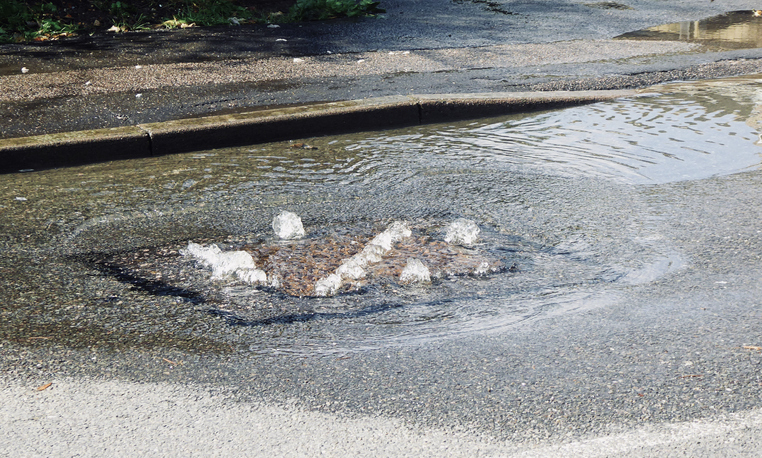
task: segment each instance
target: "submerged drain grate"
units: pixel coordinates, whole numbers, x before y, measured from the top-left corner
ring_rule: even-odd
[[[375,235],[369,227],[330,228],[321,230],[305,239],[285,240],[259,235],[229,237],[221,241],[201,240],[116,253],[94,255],[89,262],[110,275],[154,295],[170,295],[202,301],[224,301],[222,291],[234,288],[295,297],[314,297],[361,293],[370,289],[381,289],[391,286],[390,292],[415,285],[429,285],[434,288],[438,283],[466,276],[484,277],[500,272],[517,270],[517,266],[504,259],[483,243],[461,244],[447,238],[446,227],[420,223],[410,225],[408,234],[398,240],[385,238],[389,229]],[[333,277],[338,281],[331,288],[321,290],[321,282],[326,283]],[[259,277],[252,274],[255,270],[262,273]]]

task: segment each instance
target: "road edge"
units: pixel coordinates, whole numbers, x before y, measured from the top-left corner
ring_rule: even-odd
[[[63,167],[116,160],[148,157],[303,138],[455,121],[566,107],[635,96],[640,92],[634,90],[511,92],[463,94],[431,94],[383,97],[255,110],[231,114],[215,115],[120,127],[50,134],[37,136],[0,139],[0,172],[5,173]]]

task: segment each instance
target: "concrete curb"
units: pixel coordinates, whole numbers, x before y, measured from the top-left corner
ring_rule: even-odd
[[[635,90],[608,90],[606,91],[498,93],[396,96],[260,110],[241,113],[184,119],[122,127],[5,139],[0,139],[0,172],[16,172],[22,170],[53,168],[114,160],[155,156],[316,136],[330,135],[367,130],[375,130],[495,116],[592,103],[637,95]]]

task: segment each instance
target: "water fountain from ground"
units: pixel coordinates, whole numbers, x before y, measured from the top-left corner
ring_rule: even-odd
[[[443,278],[470,275],[482,276],[505,270],[505,264],[500,260],[474,247],[480,230],[474,221],[461,218],[447,226],[444,241],[438,241],[424,235],[414,235],[406,223],[395,221],[382,232],[367,241],[359,234],[341,237],[332,236],[287,244],[281,241],[304,237],[305,233],[300,219],[295,213],[281,212],[273,221],[273,229],[280,240],[254,245],[248,245],[239,250],[223,251],[215,244],[204,246],[191,242],[179,253],[197,261],[212,271],[211,277],[218,280],[238,280],[249,285],[296,296],[324,297],[344,293],[361,291],[371,285],[376,286],[393,283],[405,284],[424,283]]]

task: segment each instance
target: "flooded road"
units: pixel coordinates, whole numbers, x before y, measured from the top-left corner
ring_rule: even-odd
[[[282,143],[0,176],[0,296],[3,300],[0,334],[3,372],[31,377],[86,374],[142,380],[209,383],[247,399],[292,400],[313,410],[390,415],[425,424],[471,427],[501,438],[597,430],[611,425],[687,419],[759,406],[759,352],[747,349],[760,345],[760,206],[762,199],[759,134],[761,80],[746,78],[663,87],[644,97],[514,117]],[[393,281],[330,297],[300,297],[245,284],[233,278],[213,279],[210,270],[179,253],[189,242],[218,245],[222,250],[274,246],[271,221],[282,209],[298,213],[314,246],[340,235],[366,240],[394,221],[406,221],[419,237],[442,242],[446,225],[459,217],[475,221],[482,232],[475,248],[507,266],[491,275],[456,275],[413,286]]]

